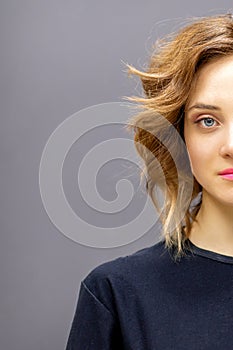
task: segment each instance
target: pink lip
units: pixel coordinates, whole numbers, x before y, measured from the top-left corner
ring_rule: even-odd
[[[228,180],[232,180],[233,182],[233,174],[226,174],[224,175],[220,175],[221,177]]]
[[[233,175],[233,168],[228,168],[230,169],[226,169],[220,172],[219,171],[219,175]]]
[[[220,176],[225,179],[229,180],[233,180],[233,168],[228,168],[230,169],[226,169],[220,172],[219,173]]]

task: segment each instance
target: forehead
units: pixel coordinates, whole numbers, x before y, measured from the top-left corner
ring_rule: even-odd
[[[214,60],[206,64],[199,69],[196,74],[193,80],[188,99],[186,106],[187,108],[191,104],[200,100],[206,103],[212,104],[216,104],[216,102],[222,103],[230,100],[233,104],[233,55],[229,55],[231,56],[222,57]]]

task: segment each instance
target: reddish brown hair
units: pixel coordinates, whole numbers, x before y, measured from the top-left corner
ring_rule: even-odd
[[[196,204],[191,206],[193,199],[198,198],[202,188],[193,177],[193,187],[190,205],[185,213],[183,221],[177,220],[176,226],[172,232],[168,231],[169,223],[176,216],[177,194],[178,186],[176,165],[169,152],[155,135],[157,134],[162,125],[155,120],[158,114],[164,117],[176,128],[183,139],[183,128],[185,109],[191,86],[196,73],[200,67],[214,59],[233,54],[233,20],[231,14],[216,16],[206,17],[193,21],[177,33],[157,42],[149,63],[148,69],[144,72],[128,65],[129,73],[140,77],[145,94],[141,97],[134,96],[128,99],[135,102],[143,111],[130,120],[129,129],[133,129],[136,149],[144,161],[145,167],[142,174],[147,173],[146,187],[148,192],[157,208],[157,201],[153,194],[154,188],[160,185],[160,180],[158,174],[158,169],[155,162],[151,162],[151,158],[146,155],[145,148],[149,150],[159,162],[163,171],[166,181],[166,205],[161,217],[163,224],[163,233],[167,248],[176,247],[176,257],[182,256],[184,244],[190,233],[192,223],[201,205],[201,198]],[[177,147],[174,139],[173,147]],[[147,125],[146,130],[142,125]],[[181,229],[185,225],[185,230]]]

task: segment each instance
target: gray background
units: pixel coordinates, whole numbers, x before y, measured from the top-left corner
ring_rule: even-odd
[[[64,349],[74,312],[80,281],[94,266],[121,255],[125,255],[155,243],[156,238],[152,230],[136,241],[125,246],[109,249],[98,249],[81,245],[67,238],[53,225],[45,211],[41,200],[38,182],[39,163],[44,146],[50,135],[61,122],[74,113],[86,107],[105,102],[121,101],[122,96],[138,93],[140,89],[135,79],[128,79],[122,61],[130,63],[141,69],[145,63],[150,46],[156,38],[177,28],[187,17],[207,15],[227,12],[233,4],[229,1],[209,1],[127,0],[123,2],[84,0],[74,1],[34,0],[7,0],[0,3],[1,69],[0,73],[1,95],[1,139],[1,236],[0,255],[1,263],[0,346],[1,350],[27,350]],[[67,160],[64,172],[64,186],[67,197],[76,211],[83,206],[75,194],[76,183],[74,163],[78,163],[78,155],[73,149]],[[107,176],[118,167],[117,163],[103,173]],[[105,225],[105,216],[100,216],[99,225]],[[102,194],[111,197],[114,190],[110,186],[109,193]],[[88,147],[88,143],[84,143],[81,147]],[[137,182],[136,176],[132,181]]]

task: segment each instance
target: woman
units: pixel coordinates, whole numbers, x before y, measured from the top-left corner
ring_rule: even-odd
[[[130,71],[141,77],[146,97],[136,99],[143,107],[145,111],[133,120],[138,153],[143,157],[147,174],[147,191],[156,205],[153,190],[160,179],[156,169],[144,152],[145,146],[158,159],[166,179],[166,205],[161,217],[163,221],[163,239],[152,247],[146,248],[130,256],[119,258],[95,268],[82,282],[79,299],[66,349],[94,350],[121,349],[133,350],[154,349],[168,350],[175,349],[233,349],[233,96],[233,21],[231,15],[221,15],[197,20],[183,29],[171,39],[161,42],[153,55],[147,72],[141,72],[131,67]],[[143,129],[143,123],[146,119],[152,131],[162,125],[157,122],[156,114],[165,118],[178,130],[186,145],[193,177],[193,186],[191,200],[182,220],[178,220],[177,208],[182,209],[177,203],[178,187],[178,176],[173,159],[154,133]]]

